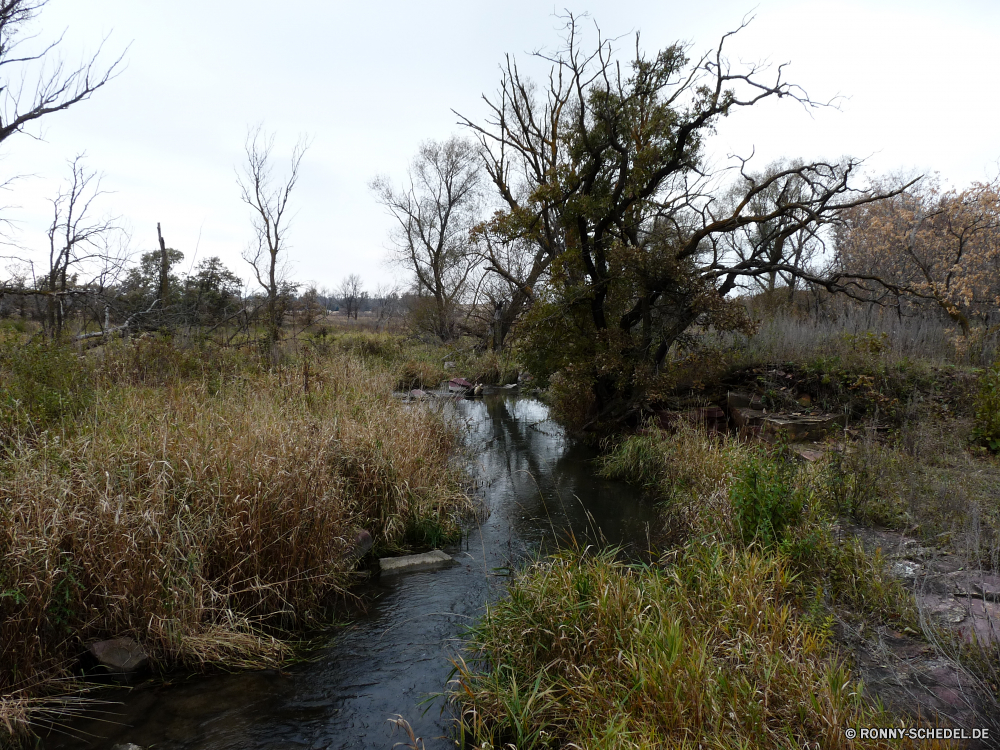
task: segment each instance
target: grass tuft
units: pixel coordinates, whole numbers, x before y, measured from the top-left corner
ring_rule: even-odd
[[[531,566],[512,581],[508,598],[492,606],[471,635],[472,662],[458,661],[456,697],[462,705],[463,731],[480,747],[554,748],[561,747],[615,748],[679,747],[760,748],[817,746],[846,749],[844,726],[892,725],[892,718],[863,700],[860,687],[832,650],[827,632],[795,614],[795,573],[783,557],[764,554],[758,547],[739,548],[718,544],[692,544],[683,549],[667,568],[629,565],[616,561],[614,552],[570,551]]]

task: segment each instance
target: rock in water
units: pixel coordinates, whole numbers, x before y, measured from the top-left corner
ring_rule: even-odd
[[[380,567],[382,574],[386,574],[413,571],[436,567],[452,561],[452,557],[439,549],[424,553],[392,558],[380,558]]]
[[[373,537],[366,529],[360,529],[355,536],[354,545],[350,556],[354,559],[359,559],[365,555],[373,546]]]
[[[149,658],[142,648],[132,638],[122,637],[93,643],[88,647],[88,651],[100,665],[104,667],[110,672],[124,675],[140,672],[148,666]]]
[[[145,750],[142,747],[133,743],[120,743],[114,745],[110,750]]]

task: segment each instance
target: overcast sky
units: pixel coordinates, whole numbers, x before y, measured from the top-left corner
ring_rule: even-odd
[[[642,47],[650,53],[679,39],[692,44],[692,54],[705,52],[749,13],[756,18],[731,44],[730,60],[788,62],[787,76],[818,100],[841,96],[838,108],[809,113],[784,99],[726,119],[708,150],[717,157],[755,152],[759,167],[778,157],[835,158],[845,155],[867,157],[871,170],[937,172],[955,187],[996,176],[999,167],[1000,4],[994,0],[836,0],[685,1],[597,0],[555,6],[529,0],[380,2],[219,0],[52,0],[39,18],[38,31],[47,39],[67,31],[61,54],[72,64],[106,37],[105,56],[109,61],[129,45],[124,72],[89,101],[45,118],[40,141],[19,135],[5,141],[0,169],[5,175],[32,174],[6,196],[4,215],[18,222],[16,239],[27,248],[42,250],[50,211],[46,201],[67,173],[66,160],[86,151],[88,166],[104,173],[105,209],[128,220],[136,252],[155,248],[157,221],[169,245],[186,253],[185,265],[215,254],[244,277],[248,275],[240,254],[251,238],[250,214],[240,201],[236,175],[248,126],[259,122],[278,135],[275,154],[282,169],[299,134],[312,140],[293,201],[296,217],[289,235],[293,278],[333,288],[348,273],[359,273],[370,288],[400,274],[384,263],[390,220],[367,186],[380,173],[400,182],[419,142],[460,132],[453,109],[476,119],[484,114],[480,97],[497,89],[500,63],[508,52],[526,60],[532,50],[559,46],[559,10],[588,13],[608,37],[641,31]],[[635,43],[626,37],[618,44],[626,53]]]

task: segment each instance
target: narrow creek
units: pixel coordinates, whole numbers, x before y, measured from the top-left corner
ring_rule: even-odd
[[[568,440],[540,401],[524,397],[497,395],[456,404],[457,416],[466,422],[474,475],[486,511],[459,546],[446,549],[456,562],[436,570],[380,577],[365,587],[372,604],[310,661],[281,672],[273,671],[194,677],[165,683],[152,681],[130,690],[114,689],[95,696],[110,702],[102,718],[71,723],[66,734],[51,734],[42,741],[44,750],[97,750],[127,743],[158,750],[390,748],[406,738],[387,721],[398,715],[407,720],[428,749],[453,747],[454,721],[442,698],[427,698],[445,690],[451,668],[450,660],[460,652],[462,631],[481,615],[487,602],[503,594],[505,570],[573,536],[579,542],[618,545],[637,554],[644,550],[656,511],[631,487],[595,476],[591,451]]]

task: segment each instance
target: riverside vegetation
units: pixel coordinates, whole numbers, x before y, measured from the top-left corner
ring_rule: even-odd
[[[937,324],[904,324],[848,306],[827,323],[793,311],[756,311],[763,321],[753,337],[708,334],[670,360],[671,392],[706,401],[714,390],[735,386],[756,389],[774,409],[805,391],[827,409],[847,409],[852,420],[822,461],[798,463],[786,447],[717,434],[680,421],[671,431],[647,427],[605,437],[599,471],[643,486],[662,507],[663,525],[651,564],[629,563],[608,550],[571,549],[515,573],[508,593],[471,632],[467,659],[458,663],[454,691],[466,739],[475,747],[627,747],[847,746],[844,726],[890,726],[904,719],[866,695],[842,636],[845,627],[921,632],[926,626],[911,594],[889,573],[887,560],[843,531],[850,523],[906,529],[991,571],[997,567],[1000,469],[989,448],[997,372],[989,339],[971,348]],[[458,448],[457,436],[431,411],[404,411],[390,391],[435,384],[453,369],[485,383],[516,380],[518,351],[479,354],[468,340],[442,346],[399,334],[332,331],[318,325],[300,343],[289,342],[281,361],[149,335],[86,352],[50,343],[29,343],[14,326],[4,330],[3,574],[3,724],[13,737],[84,705],[66,699],[76,660],[86,642],[127,633],[145,646],[158,669],[254,668],[287,662],[303,634],[330,621],[332,604],[350,593],[350,544],[357,529],[370,529],[382,549],[434,544],[455,533],[468,502],[450,458]],[[962,643],[932,629],[925,636],[988,685],[996,685],[997,655],[991,643]],[[542,393],[566,419],[561,393],[555,382]],[[776,365],[794,376],[794,387],[773,381]]]
[[[5,327],[0,348],[0,626],[0,733],[11,741],[73,712],[74,669],[87,641],[130,635],[149,653],[156,669],[258,668],[286,662],[301,634],[331,623],[332,605],[349,594],[353,567],[350,549],[359,528],[371,532],[377,549],[397,549],[453,536],[469,501],[451,460],[458,436],[431,410],[408,411],[390,395],[396,378],[387,367],[347,346],[286,351],[282,364],[224,348],[177,345],[158,335],[109,344],[87,353],[56,343],[25,343],[25,334]]]
[[[854,747],[844,734],[845,727],[937,724],[941,717],[904,715],[866,690],[847,633],[903,634],[929,652],[949,658],[978,691],[979,725],[994,726],[1000,694],[1000,649],[995,638],[961,638],[922,611],[879,550],[867,548],[851,529],[872,526],[911,533],[939,554],[956,554],[981,573],[997,570],[1000,547],[1000,465],[991,442],[999,409],[995,335],[981,328],[974,340],[929,319],[905,320],[848,305],[828,320],[787,309],[765,314],[755,336],[701,335],[698,343],[672,359],[666,398],[705,403],[734,386],[760,393],[769,409],[791,408],[802,395],[848,417],[847,427],[828,437],[821,459],[802,462],[787,445],[716,433],[680,420],[667,431],[652,424],[604,439],[600,473],[642,485],[662,509],[664,525],[650,564],[623,561],[613,550],[573,549],[529,565],[514,575],[507,598],[492,606],[469,634],[469,653],[457,662],[453,696],[460,709],[463,736],[478,748]],[[554,383],[548,392],[555,406],[572,418],[575,406]],[[908,746],[904,741],[866,742],[864,746]]]
[[[655,51],[619,42],[566,11],[561,39],[527,66],[508,55],[481,118],[458,117],[469,137],[422,145],[401,188],[380,177],[371,186],[398,223],[391,242],[410,279],[408,289],[377,293],[380,326],[402,316],[441,346],[383,334],[327,335],[320,326],[335,300],[282,277],[288,254],[288,206],[309,141],[299,140],[283,177],[275,170],[272,135],[250,127],[238,180],[254,234],[244,257],[256,282],[251,292],[214,257],[183,275],[157,224],[158,246],[130,268],[119,222],[92,215],[99,180],[79,156],[54,200],[48,247],[15,261],[0,283],[0,571],[0,726],[22,737],[47,709],[71,710],[53,696],[87,640],[130,634],[161,668],[243,667],[281,664],[298,634],[329,621],[330,606],[349,589],[353,536],[364,527],[382,548],[436,542],[454,534],[467,501],[449,458],[458,439],[433,412],[403,410],[389,391],[435,384],[455,361],[467,378],[506,382],[523,363],[567,428],[605,438],[602,472],[641,484],[663,505],[663,532],[649,564],[623,563],[610,551],[571,550],[515,574],[509,598],[490,608],[471,634],[472,653],[455,667],[463,733],[477,747],[841,747],[845,725],[896,721],[853,676],[844,634],[856,626],[922,633],[928,647],[957,663],[996,709],[1000,670],[995,638],[963,640],[935,625],[878,555],[854,540],[859,527],[880,525],[991,574],[1000,567],[1000,372],[996,363],[1000,244],[1000,179],[953,189],[934,180],[871,175],[858,158],[806,162],[790,154],[768,165],[713,152],[716,127],[767,101],[822,107],[779,69],[737,61],[728,51],[748,17],[704,52],[678,42]],[[35,120],[84,102],[115,78],[123,58],[102,64],[99,52],[74,69],[58,62],[59,37],[34,53],[14,54],[47,0],[11,0],[0,9],[0,90],[24,90],[0,136],[5,143]],[[797,464],[789,447],[703,433],[669,420],[685,407],[718,404],[729,389],[752,392],[769,410],[787,411],[805,399],[849,422],[812,462]],[[337,302],[356,323],[367,296],[354,273],[341,284]],[[494,354],[460,353],[465,334]],[[70,338],[103,345],[87,353],[64,344]],[[754,297],[779,304],[760,316]],[[816,309],[811,319],[796,308],[803,297]],[[861,304],[829,304],[828,291]],[[539,84],[526,71],[547,66]]]

